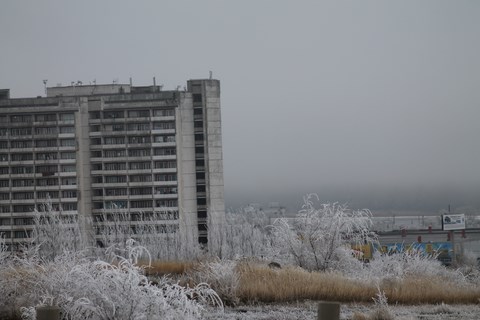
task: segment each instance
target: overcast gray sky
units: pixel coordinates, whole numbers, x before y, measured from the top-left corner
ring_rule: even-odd
[[[68,84],[72,81],[111,83],[114,79],[127,84],[131,76],[135,85],[151,85],[153,76],[169,90],[193,78],[206,78],[211,69],[214,78],[221,79],[226,205],[235,207],[246,203],[277,201],[293,207],[305,192],[317,192],[324,201],[348,201],[354,206],[381,208],[439,209],[448,205],[480,205],[480,1],[278,1],[141,1],[38,1],[4,0],[0,12],[0,88],[10,88],[13,97],[43,95],[43,79],[48,79],[48,85]]]

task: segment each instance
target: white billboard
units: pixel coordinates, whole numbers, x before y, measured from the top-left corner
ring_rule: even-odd
[[[465,215],[463,214],[446,214],[442,215],[442,222],[443,230],[460,230],[465,229]]]

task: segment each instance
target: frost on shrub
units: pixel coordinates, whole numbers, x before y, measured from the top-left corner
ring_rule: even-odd
[[[273,240],[280,253],[291,259],[300,267],[310,270],[331,270],[343,265],[343,260],[354,261],[350,249],[350,244],[360,244],[376,241],[376,235],[369,230],[372,225],[371,214],[368,210],[351,211],[345,205],[333,204],[322,204],[318,210],[313,202],[318,201],[317,195],[309,195],[304,198],[304,205],[291,224],[287,219],[279,219],[274,223],[273,234]]]
[[[234,259],[240,257],[267,257],[271,252],[271,244],[269,232],[266,227],[269,223],[267,218],[264,213],[247,207],[237,212],[228,212],[225,216],[225,224],[222,224],[223,230],[219,230],[216,223],[212,223],[209,242],[215,243],[214,250],[210,250],[210,253],[221,259]]]
[[[60,211],[54,209],[50,197],[44,203],[40,205],[40,210],[35,209],[34,214],[34,219],[33,242],[37,245],[37,249],[43,259],[53,260],[57,256],[67,251],[72,252],[79,251],[85,249],[85,245],[79,227],[77,215],[64,214]]]
[[[121,211],[116,205],[112,204],[112,208],[117,212],[109,213],[104,212],[96,217],[97,221],[103,223],[96,226],[97,232],[96,241],[102,248],[96,251],[97,256],[103,255],[103,248],[113,247],[120,252],[126,249],[125,246],[128,239],[134,238],[140,244],[147,249],[153,259],[158,260],[174,261],[188,259],[193,259],[199,256],[201,253],[198,243],[195,242],[187,232],[180,232],[173,227],[180,226],[179,230],[186,227],[172,224],[165,225],[165,220],[174,220],[178,219],[178,212],[162,207],[161,211],[155,211],[151,213]],[[180,224],[185,222],[179,221]]]
[[[143,269],[135,265],[139,256],[144,254],[144,248],[134,245],[133,240],[129,240],[126,246],[127,250],[124,256],[115,255],[112,263],[86,257],[79,253],[65,253],[56,256],[53,261],[43,261],[32,258],[18,258],[10,272],[8,280],[2,284],[8,286],[17,299],[22,301],[21,306],[27,308],[39,305],[54,305],[60,307],[65,319],[90,319],[94,320],[113,319],[199,319],[205,307],[209,305],[222,306],[221,300],[211,288],[204,284],[200,284],[193,288],[184,288],[175,283],[170,284],[165,277],[158,286],[150,283],[143,273]]]
[[[188,273],[187,277],[195,284],[208,283],[211,287],[220,297],[225,304],[231,306],[235,306],[239,301],[237,296],[240,280],[240,276],[237,270],[235,261],[229,260],[218,260],[216,261],[200,263],[192,270]]]

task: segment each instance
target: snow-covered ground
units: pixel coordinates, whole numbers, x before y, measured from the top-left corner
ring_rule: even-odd
[[[218,312],[214,312],[204,315],[204,319],[213,320],[308,320],[312,320],[317,319],[317,312],[318,302],[309,301],[295,304],[275,304],[252,306],[241,306],[233,309],[226,308],[224,313]],[[395,320],[418,320],[422,319],[427,320],[476,320],[480,319],[480,305],[425,305],[415,306],[391,305],[389,309]],[[374,310],[375,306],[372,304],[342,304],[340,319],[345,320],[352,319],[354,313],[357,312],[367,315]]]

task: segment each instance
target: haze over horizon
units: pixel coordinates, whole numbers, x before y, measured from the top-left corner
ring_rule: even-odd
[[[0,88],[10,88],[12,98],[44,95],[43,79],[48,79],[48,87],[80,80],[84,83],[128,83],[131,76],[134,85],[151,85],[153,76],[167,91],[185,85],[187,79],[208,78],[210,70],[221,81],[225,198],[227,207],[239,207],[253,202],[266,204],[275,201],[297,210],[305,193],[318,193],[322,201],[345,202],[356,208],[439,211],[449,205],[480,207],[480,4],[476,1],[314,1],[245,1],[239,2],[201,1],[91,1],[66,2],[58,0],[30,1],[5,1],[0,12]]]

